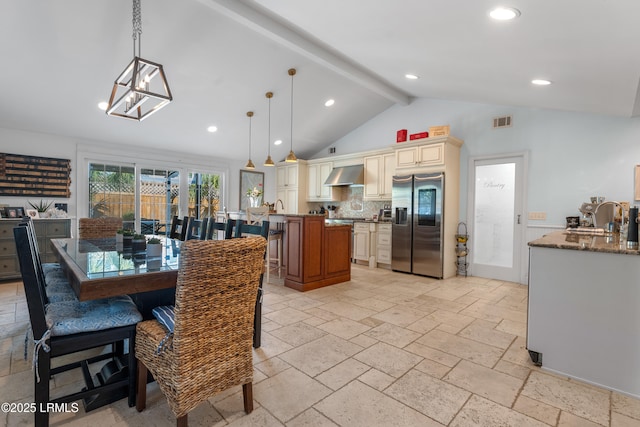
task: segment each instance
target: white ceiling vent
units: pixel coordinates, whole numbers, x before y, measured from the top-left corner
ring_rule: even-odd
[[[512,116],[508,116],[498,117],[493,119],[493,128],[496,129],[500,128],[511,127],[512,125]]]

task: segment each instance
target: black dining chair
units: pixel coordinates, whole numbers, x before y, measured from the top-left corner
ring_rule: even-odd
[[[187,231],[188,230],[190,217],[186,216],[182,219],[179,219],[178,216],[174,216],[172,220],[169,237],[173,239],[176,239],[184,241],[186,239]]]
[[[208,222],[208,218],[202,219],[198,219],[191,217],[189,219],[185,240],[195,240],[193,239],[203,240],[201,237],[204,228],[205,231],[205,237],[206,235],[206,227]]]
[[[248,237],[246,235],[256,235],[268,239],[269,229],[270,225],[269,221],[264,221],[260,224],[248,224],[243,221],[239,220],[236,222],[234,238]],[[263,281],[265,270],[264,266],[260,275],[258,293],[256,299],[254,321],[254,328],[253,347],[258,349],[261,345],[261,324],[263,295]],[[266,247],[264,256],[266,257]]]
[[[43,264],[41,261],[37,238],[33,221],[29,218],[24,218],[19,225],[26,228],[31,246],[31,250],[34,261],[34,266],[39,278],[39,282],[42,287],[41,291],[45,294],[50,302],[69,301],[77,300],[75,293],[71,287],[65,273],[59,263],[49,263]]]
[[[129,296],[116,297],[90,301],[72,301],[50,302],[45,292],[42,278],[38,272],[37,259],[27,226],[23,225],[14,228],[14,235],[29,314],[34,347],[33,357],[35,393],[35,427],[46,427],[49,423],[48,403],[61,404],[84,400],[86,412],[129,395],[129,406],[135,406],[135,381],[136,363],[134,347],[136,324],[143,319]],[[54,375],[78,368],[82,370],[85,387],[78,391],[52,399],[50,395],[50,379]],[[83,360],[67,363],[52,368],[52,360],[57,357],[103,347],[111,344],[111,350]],[[88,365],[111,359],[96,375],[92,376]],[[121,359],[126,339],[130,345],[127,360]]]
[[[206,236],[206,240],[223,240],[219,238],[219,231],[224,231],[223,239],[228,239],[232,238],[233,229],[235,225],[235,220],[228,218],[226,222],[216,222],[212,221],[210,222],[208,231]]]

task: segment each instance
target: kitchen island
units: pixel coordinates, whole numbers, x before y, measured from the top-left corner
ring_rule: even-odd
[[[629,395],[640,398],[640,258],[638,250],[629,250],[617,234],[602,236],[571,234],[559,231],[547,235],[530,243],[530,262],[527,337],[527,346],[533,362],[541,365],[544,369]]]
[[[347,224],[339,224],[325,225],[325,215],[309,214],[307,215],[286,215],[285,242],[285,256],[286,272],[284,285],[299,291],[306,291],[351,280],[350,279],[351,267],[350,259],[351,243],[351,226]]]

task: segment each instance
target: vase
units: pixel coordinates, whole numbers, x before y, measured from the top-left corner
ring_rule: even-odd
[[[251,196],[249,197],[250,207],[259,207],[261,203],[261,196],[255,197],[251,197]]]
[[[147,258],[151,258],[155,257],[160,258],[162,255],[162,244],[147,243]]]

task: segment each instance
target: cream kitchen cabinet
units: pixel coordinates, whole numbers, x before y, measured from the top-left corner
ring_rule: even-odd
[[[436,144],[432,144],[407,148],[399,149],[396,152],[396,159],[395,168],[410,168],[428,166],[443,165],[445,162],[444,143],[438,143]]]
[[[390,200],[392,191],[392,181],[395,170],[396,155],[393,153],[364,157],[364,168],[365,172],[364,179],[364,192],[363,196],[365,200]]]
[[[332,201],[340,199],[340,189],[336,187],[326,186],[324,184],[333,169],[333,162],[322,162],[322,163],[308,164],[307,195],[307,201],[311,202],[320,201]]]
[[[377,264],[391,264],[391,237],[392,223],[377,223]]]
[[[278,202],[276,206],[279,214],[291,214],[306,213],[308,210],[306,202],[307,178],[307,163],[303,160],[299,160],[295,163],[287,163],[283,162],[277,165],[276,170],[276,197],[284,203],[281,206]]]
[[[368,262],[370,255],[370,228],[369,223],[363,222],[354,222],[353,255],[354,259]]]

